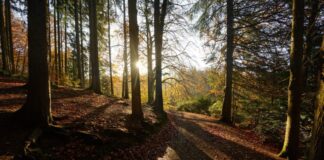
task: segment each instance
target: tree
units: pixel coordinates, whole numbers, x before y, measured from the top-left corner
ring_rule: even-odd
[[[323,158],[324,156],[324,89],[323,68],[324,70],[323,59],[324,59],[323,54],[319,54],[319,58],[317,64],[317,74],[316,78],[317,82],[317,86],[318,90],[317,91],[317,95],[315,104],[315,108],[314,125],[313,124],[311,143],[309,151],[309,155],[308,159],[311,160],[319,160]],[[321,49],[321,53],[322,52],[324,51],[324,37],[323,37]]]
[[[76,46],[75,51],[76,49],[76,53],[77,61],[76,59],[77,67],[77,79],[80,80],[80,81],[80,86],[82,86],[85,84],[81,84],[82,83],[84,83],[81,80],[82,78],[81,73],[82,75],[81,66],[81,60],[80,45],[80,41],[79,34],[80,36],[79,23],[79,13],[78,8],[79,10],[78,3],[79,0],[74,0],[74,11],[75,27],[75,42]]]
[[[147,46],[146,45],[147,51],[147,61],[148,79],[148,104],[152,104],[154,100],[154,74],[152,64],[152,55],[153,45],[153,41],[150,28],[151,26],[151,22],[149,18],[150,14],[149,4],[149,0],[145,0],[145,6],[144,10],[145,20],[146,36]]]
[[[138,122],[142,122],[144,118],[143,117],[143,112],[141,106],[141,102],[140,83],[140,79],[139,70],[136,65],[139,59],[138,51],[139,37],[139,31],[137,21],[137,0],[128,0],[129,7],[128,14],[129,12],[129,16],[130,46],[130,52],[131,72],[131,81],[132,101],[132,118]]]
[[[163,0],[161,11],[160,10],[160,0],[154,0],[154,28],[155,48],[156,64],[156,68],[155,83],[156,81],[155,90],[155,109],[158,113],[162,113],[164,112],[163,108],[163,104],[162,83],[162,53],[163,39],[164,23],[167,12],[167,10],[168,0]]]
[[[15,73],[14,57],[13,46],[12,34],[11,21],[11,7],[10,0],[5,0],[5,21],[6,25],[5,26],[6,30],[7,46],[7,53],[9,57],[10,67],[10,73]]]
[[[304,1],[297,0],[293,0],[292,7],[293,16],[292,25],[291,39],[290,62],[290,73],[288,91],[288,106],[286,127],[285,138],[282,150],[279,155],[281,156],[285,156],[287,155],[289,159],[293,160],[297,160],[299,151],[298,149],[299,145],[299,127],[300,117],[301,95],[303,87],[302,67],[303,49],[303,41],[304,9]]]
[[[0,24],[1,44],[2,60],[2,68],[4,71],[8,71],[7,54],[8,54],[6,44],[7,41],[5,31],[4,33],[5,25],[4,27],[5,22],[4,24],[3,8],[3,2],[4,1],[0,0]]]
[[[96,13],[97,15],[96,8],[96,0],[88,0],[89,6],[89,15],[90,35],[90,51],[91,71],[91,82],[90,89],[91,89],[96,93],[100,94],[101,93],[100,80],[99,69],[98,46],[97,27],[97,18]]]
[[[111,26],[110,11],[110,1],[107,1],[107,5],[108,19],[108,46],[109,50],[108,48],[109,52],[109,68],[110,72],[109,70],[110,76],[110,95],[113,96],[114,94],[113,82],[112,67],[112,59],[111,44]]]
[[[127,30],[126,25],[127,27],[126,20],[126,4],[125,0],[123,0],[123,21],[124,37],[124,51],[123,55],[124,67],[123,73],[122,92],[122,98],[128,99],[129,98],[128,79],[128,65],[127,61],[128,57],[127,52]]]
[[[41,0],[27,0],[28,10],[28,49],[28,60],[29,58],[28,65],[29,72],[28,81],[28,90],[26,103],[22,107],[21,109],[16,112],[17,118],[20,118],[25,123],[29,125],[36,126],[47,126],[51,123],[52,119],[51,114],[51,108],[50,85],[48,71],[48,66],[47,57],[48,55],[47,42],[48,44],[46,27],[47,15],[47,1]]]
[[[226,65],[226,79],[225,96],[223,101],[222,114],[221,121],[228,123],[232,123],[232,115],[231,111],[232,107],[232,84],[233,64],[233,60],[234,42],[233,44],[234,36],[233,23],[234,19],[233,10],[233,0],[227,0],[227,36]]]

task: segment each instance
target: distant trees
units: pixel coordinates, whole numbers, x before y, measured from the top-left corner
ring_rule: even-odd
[[[49,79],[48,68],[48,64],[47,60],[48,54],[47,44],[48,46],[46,23],[47,25],[47,1],[41,0],[38,1],[34,0],[28,0],[28,49],[29,47],[28,54],[28,68],[29,72],[28,81],[28,90],[27,99],[25,103],[21,109],[16,112],[17,118],[21,119],[21,122],[30,126],[48,126],[52,120],[51,113],[51,103]]]
[[[128,0],[129,9],[128,13],[129,17],[129,23],[130,43],[130,52],[131,72],[131,81],[132,101],[132,116],[134,123],[140,123],[142,122],[144,118],[143,113],[141,106],[141,102],[140,83],[140,77],[139,70],[136,65],[139,59],[138,51],[139,35],[139,31],[137,21],[137,0]]]

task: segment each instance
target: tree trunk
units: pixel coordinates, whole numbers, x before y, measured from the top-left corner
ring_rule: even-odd
[[[127,59],[128,61],[127,48],[127,37],[126,20],[126,4],[125,0],[123,0],[123,21],[124,37],[124,51],[123,56],[124,66],[123,75],[122,97],[126,99],[130,98],[129,97],[128,80],[128,66]]]
[[[130,52],[131,72],[131,81],[132,101],[132,117],[140,122],[142,122],[144,118],[143,119],[143,114],[141,106],[141,102],[140,83],[140,79],[139,70],[136,65],[137,64],[139,55],[138,54],[139,33],[137,21],[137,0],[128,0],[129,8],[128,14],[129,16],[129,22],[130,42]]]
[[[163,40],[164,20],[165,19],[168,0],[163,0],[162,9],[161,13],[160,10],[160,1],[158,0],[154,0],[154,18],[155,44],[156,64],[156,74],[155,79],[156,77],[155,94],[155,110],[159,113],[164,113],[163,106],[163,102],[162,83],[162,52]]]
[[[54,64],[55,80],[55,84],[58,84],[59,80],[58,69],[58,52],[57,43],[58,45],[57,40],[57,15],[56,17],[57,13],[57,0],[53,0],[54,5],[53,9],[54,7]]]
[[[100,84],[99,70],[98,55],[98,46],[97,29],[97,25],[96,6],[96,0],[89,0],[89,8],[90,34],[90,52],[91,70],[92,74],[91,72],[92,79],[90,88],[96,93],[100,94],[101,93]]]
[[[64,43],[65,41],[64,45],[65,45],[64,49],[65,47],[64,52],[65,50],[64,55],[64,71],[66,75],[68,72],[68,50],[67,43],[68,45],[67,38],[67,15],[68,17],[67,9],[67,5],[69,4],[66,4],[67,3],[69,2],[66,0],[65,1],[65,7],[64,10],[65,14],[64,27]]]
[[[221,121],[231,124],[232,122],[232,115],[231,111],[232,107],[232,84],[233,64],[233,56],[234,46],[233,41],[234,37],[233,24],[234,17],[233,12],[233,0],[227,0],[227,42],[226,61],[226,84],[224,102],[223,100],[222,114]]]
[[[61,64],[62,60],[62,41],[61,37],[62,39],[61,33],[62,35],[61,28],[61,13],[60,9],[62,5],[62,4],[61,0],[57,0],[57,37],[58,35],[57,39],[58,43],[57,44],[58,50],[57,48],[58,54],[57,52],[58,58],[58,69],[59,83],[61,83],[62,77],[62,68]]]
[[[110,22],[111,24],[110,17],[110,1],[106,2],[108,3],[108,9],[107,7],[108,15],[108,39],[109,55],[109,65],[110,73],[109,71],[110,75],[110,95],[113,96],[114,94],[113,82],[112,67],[112,59],[111,44],[111,31],[110,24],[111,26]]]
[[[8,69],[7,57],[8,53],[6,46],[7,46],[6,44],[7,40],[5,32],[5,27],[6,29],[4,21],[3,8],[3,2],[4,1],[0,0],[0,24],[1,44],[2,60],[2,68],[4,71],[8,71],[9,67]]]
[[[8,46],[7,52],[9,56],[10,66],[10,74],[15,73],[14,57],[13,46],[12,36],[11,19],[11,9],[10,0],[5,0],[5,11],[6,27],[7,41],[7,48]]]
[[[298,146],[299,148],[299,130],[300,114],[301,98],[301,94],[303,87],[302,66],[303,66],[302,62],[303,54],[303,29],[304,7],[304,1],[297,0],[293,0],[293,11],[292,9],[293,15],[292,26],[291,41],[290,64],[290,76],[288,90],[288,106],[285,139],[282,150],[279,156],[285,156],[287,155],[290,160],[297,160],[299,151]]]
[[[79,6],[80,22],[80,46],[81,62],[81,88],[84,88],[85,86],[85,82],[84,67],[84,59],[83,44],[83,29],[82,14],[82,0],[80,0]]]
[[[28,0],[28,36],[29,60],[28,66],[29,70],[28,85],[28,89],[27,100],[21,109],[16,112],[17,117],[23,120],[22,122],[28,125],[33,126],[48,126],[51,121],[52,121],[51,114],[50,89],[48,71],[48,66],[47,55],[48,57],[46,24],[47,18],[47,1],[41,0]]]
[[[76,47],[75,51],[76,49],[77,63],[77,79],[80,80],[80,87],[81,85],[81,59],[80,50],[80,46],[79,33],[80,35],[79,26],[79,19],[78,14],[79,16],[78,7],[78,0],[74,0],[74,10],[75,26],[75,39]]]
[[[48,59],[49,75],[51,78],[50,74],[51,76],[51,63],[52,59],[51,56],[52,58],[51,53],[51,25],[50,10],[50,0],[47,0],[47,5],[48,3],[47,10],[47,31],[48,47],[48,54],[49,58]]]
[[[148,104],[152,104],[154,100],[154,75],[152,65],[152,54],[153,42],[151,34],[150,26],[149,13],[149,6],[148,8],[149,1],[147,0],[145,0],[145,15],[146,31],[147,49],[147,58],[148,76]]]
[[[308,73],[312,66],[311,64],[312,54],[312,50],[314,46],[314,42],[313,42],[315,34],[315,27],[316,19],[318,15],[319,11],[319,0],[312,0],[310,1],[311,5],[311,13],[308,19],[308,24],[306,29],[305,38],[306,36],[305,49],[304,47],[305,52],[303,56],[303,62],[304,66],[303,71],[303,78],[304,76],[303,82],[306,88],[307,84]],[[305,90],[304,88],[304,92],[308,92]],[[316,99],[315,97],[314,99]]]
[[[311,160],[319,160],[323,159],[324,155],[324,81],[323,76],[324,78],[324,71],[323,73],[324,68],[323,61],[324,59],[323,54],[319,54],[319,59],[317,65],[317,74],[316,78],[317,82],[317,86],[318,90],[317,91],[317,95],[315,104],[315,108],[314,125],[312,131],[312,135],[309,155],[308,159]],[[323,37],[321,50],[320,52],[324,53],[324,37]]]

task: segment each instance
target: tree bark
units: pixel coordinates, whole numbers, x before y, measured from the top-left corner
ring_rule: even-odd
[[[143,114],[141,106],[141,102],[140,83],[140,79],[139,70],[136,65],[137,64],[139,55],[138,56],[139,31],[137,21],[137,0],[128,0],[129,8],[128,14],[129,16],[129,22],[130,42],[130,52],[131,72],[131,80],[132,100],[132,117],[136,120],[140,122],[142,122],[144,118],[143,119]]]
[[[154,0],[154,29],[155,35],[154,33],[155,39],[155,44],[156,64],[156,72],[155,79],[156,77],[155,94],[155,110],[159,113],[164,113],[163,106],[163,102],[162,83],[162,55],[163,37],[164,23],[168,1],[169,0],[163,0],[162,7],[160,13],[160,0]]]
[[[5,0],[5,15],[6,23],[7,45],[8,49],[7,49],[9,57],[10,65],[10,74],[15,73],[14,57],[13,46],[12,35],[11,18],[11,9],[10,0]]]
[[[28,66],[29,70],[28,85],[28,89],[27,100],[21,109],[16,112],[18,118],[22,118],[22,123],[32,126],[48,126],[52,120],[51,113],[50,89],[48,71],[48,63],[47,59],[48,53],[47,44],[48,46],[46,26],[47,16],[47,1],[41,0],[28,0],[28,39],[29,57]]]
[[[110,1],[106,2],[108,3],[107,12],[108,10],[108,39],[109,55],[109,68],[110,72],[109,70],[110,76],[110,95],[113,96],[114,94],[113,82],[112,67],[112,59],[111,44],[111,27],[109,26],[111,26],[110,22],[111,24],[110,15]]]
[[[80,18],[80,46],[81,62],[81,88],[84,88],[85,86],[85,82],[84,67],[84,58],[83,43],[83,28],[82,13],[82,0],[80,0],[79,10]]]
[[[67,43],[68,45],[67,38],[67,18],[68,14],[67,11],[67,7],[68,3],[67,5],[66,3],[69,1],[65,0],[65,5],[64,12],[65,12],[64,29],[64,46],[65,44],[64,49],[65,47],[64,52],[65,50],[64,55],[64,71],[66,75],[68,72],[68,50]]]
[[[148,77],[148,104],[153,104],[154,98],[154,74],[152,66],[152,56],[153,42],[151,34],[150,26],[149,13],[149,6],[148,8],[149,1],[147,0],[145,0],[145,17],[146,29],[147,51],[147,59]]]
[[[293,160],[297,160],[299,151],[299,131],[300,115],[301,97],[301,93],[303,89],[303,82],[302,71],[303,63],[302,65],[303,51],[303,40],[304,8],[304,1],[297,0],[293,0],[293,6],[292,10],[293,14],[292,26],[291,41],[290,64],[290,76],[288,90],[288,106],[286,128],[285,139],[282,150],[279,156],[288,156],[288,159]]]
[[[1,43],[2,59],[2,68],[3,70],[8,72],[8,63],[7,58],[8,52],[6,46],[7,46],[6,43],[7,41],[5,29],[7,27],[5,27],[3,11],[3,2],[4,1],[0,0],[0,25]]]
[[[77,60],[76,59],[77,63],[77,79],[80,80],[80,87],[81,85],[81,61],[80,48],[80,44],[79,33],[80,35],[79,26],[79,19],[78,14],[79,16],[78,8],[79,10],[78,5],[78,0],[74,0],[74,10],[75,26],[75,36],[76,50],[75,48],[76,52]]]
[[[58,68],[58,49],[57,45],[58,47],[57,38],[57,0],[53,0],[54,6],[53,5],[54,11],[54,61],[55,83],[57,85],[59,81]]]
[[[129,97],[129,93],[128,80],[128,66],[127,59],[128,61],[127,46],[127,34],[126,13],[126,4],[125,0],[123,0],[123,21],[124,37],[124,50],[123,57],[124,65],[123,76],[122,97],[126,99],[130,98]]]
[[[234,46],[233,42],[234,38],[233,21],[234,21],[233,8],[233,0],[227,0],[227,42],[226,61],[226,84],[224,102],[223,100],[222,114],[221,121],[231,124],[232,122],[232,110],[232,84],[233,64],[233,56]]]
[[[58,35],[57,39],[58,43],[57,42],[58,47],[57,50],[58,54],[57,52],[58,58],[58,69],[59,81],[60,79],[59,83],[61,83],[62,77],[62,38],[61,33],[62,35],[61,28],[61,8],[62,4],[61,0],[57,0],[57,37]]]
[[[90,88],[96,93],[100,94],[101,92],[100,83],[98,55],[98,46],[97,27],[97,22],[96,9],[96,5],[97,1],[95,0],[89,0],[89,11],[90,37],[90,51],[91,71],[91,75],[92,79]]]
[[[312,130],[312,134],[311,143],[309,151],[309,155],[308,159],[311,160],[321,160],[324,156],[324,71],[324,67],[323,62],[324,58],[322,54],[319,54],[319,59],[317,65],[317,74],[316,78],[317,82],[317,86],[318,90],[317,91],[317,95],[315,104],[315,108],[314,125]],[[323,53],[324,51],[324,38],[323,36],[322,43],[321,52]]]

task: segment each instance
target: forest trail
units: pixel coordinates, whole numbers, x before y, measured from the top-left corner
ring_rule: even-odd
[[[90,144],[83,139],[71,137],[67,142],[59,137],[44,136],[36,148],[41,148],[43,152],[55,159],[117,159],[136,159],[185,160],[234,159],[234,160],[245,159],[260,159],[264,160],[271,159],[278,159],[275,154],[278,153],[278,149],[262,143],[260,137],[253,132],[244,130],[219,123],[216,118],[198,114],[184,112],[168,111],[168,115],[169,121],[156,132],[152,134],[142,133],[135,135],[129,134],[125,125],[125,119],[130,113],[130,107],[127,102],[119,99],[98,95],[86,90],[82,90],[57,87],[52,91],[52,111],[58,125],[70,126],[72,130],[85,131],[99,135],[104,144]],[[26,91],[23,81],[16,81],[8,78],[0,77],[0,128],[7,132],[0,132],[0,159],[7,156],[12,157],[19,153],[19,147],[30,132],[11,124],[8,120],[8,115],[19,109],[25,100],[26,96]],[[143,106],[144,111],[147,122],[155,123],[154,115],[150,111],[148,106]]]
[[[246,131],[233,127],[227,126],[219,122],[214,118],[208,116],[191,113],[170,111],[168,114],[171,122],[177,131],[171,139],[165,155],[159,159],[172,160],[212,160],[210,159],[223,160],[231,159],[240,160],[250,160],[252,159],[261,160],[282,159],[276,156],[278,150],[272,147],[262,144],[258,136],[251,132]]]

